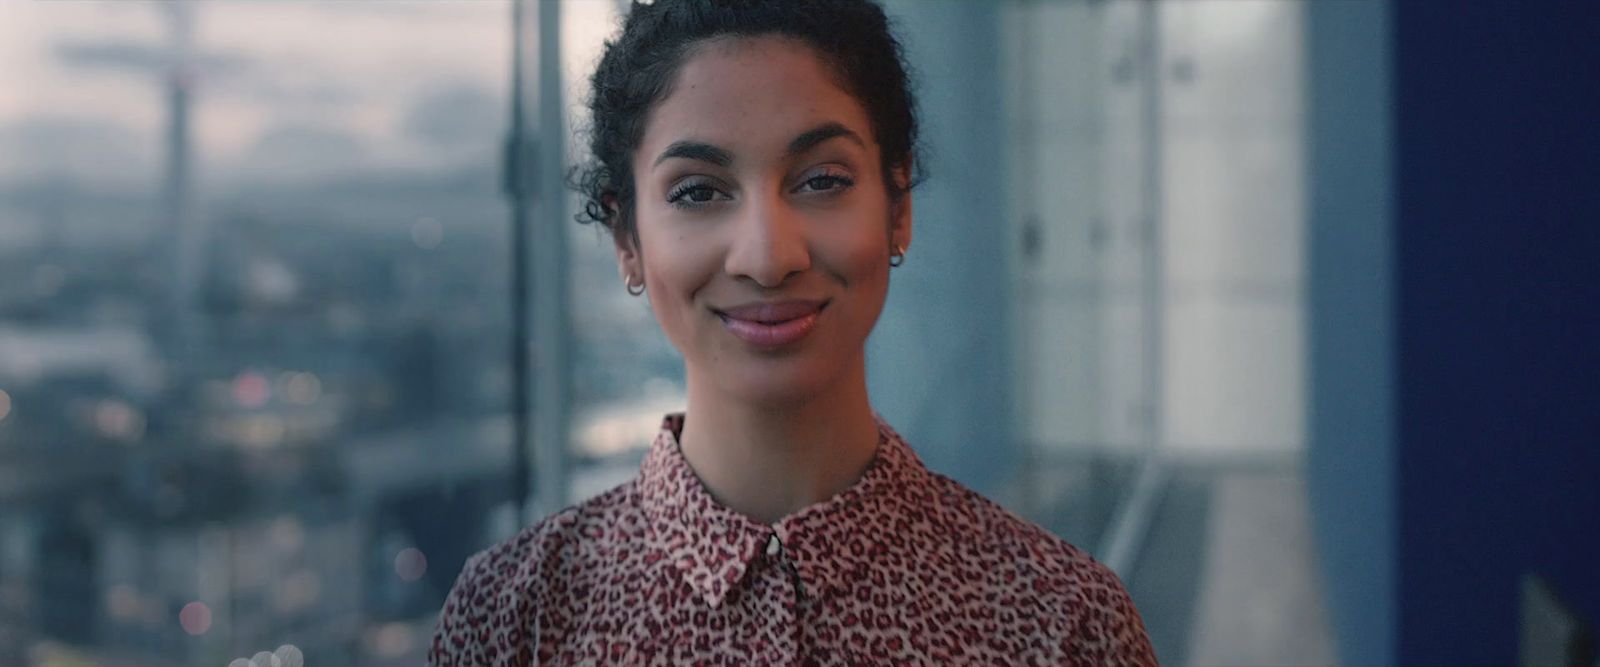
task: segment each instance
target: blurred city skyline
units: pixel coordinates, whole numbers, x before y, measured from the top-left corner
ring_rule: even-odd
[[[102,664],[220,664],[278,646],[305,651],[310,661],[415,664],[439,601],[468,553],[509,532],[511,438],[511,223],[500,164],[510,123],[511,3],[136,2],[0,3],[0,500],[0,664],[49,664],[74,657]],[[681,403],[675,359],[640,303],[611,288],[614,268],[597,235],[571,234],[575,296],[588,304],[575,324],[595,331],[572,354],[587,371],[572,383],[586,409],[573,416],[576,463],[637,453],[662,412]],[[574,3],[562,24],[570,35],[592,35],[565,54],[581,61],[611,27],[609,3]],[[606,478],[579,475],[574,487],[589,493]],[[569,59],[573,85],[583,64]]]
[[[185,2],[192,16],[192,47],[186,60],[193,101],[192,134],[200,176],[211,189],[307,182],[357,171],[386,172],[495,164],[504,132],[510,55],[509,1],[442,3],[397,0],[381,2]],[[11,185],[70,179],[79,187],[123,192],[155,187],[162,168],[166,76],[174,70],[173,3],[88,1],[64,3],[16,2],[0,5],[0,143],[0,183]],[[569,110],[577,107],[583,77],[602,36],[614,29],[611,2],[574,2],[564,18]]]

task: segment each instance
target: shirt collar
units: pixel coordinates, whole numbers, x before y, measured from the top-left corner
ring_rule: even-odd
[[[862,477],[845,491],[787,516],[768,526],[722,505],[709,494],[684,457],[678,442],[686,414],[680,412],[665,414],[660,430],[641,466],[638,482],[641,506],[648,517],[656,553],[681,573],[707,603],[717,608],[735,588],[774,535],[781,541],[786,558],[793,562],[806,592],[840,591],[859,578],[865,568],[894,545],[888,543],[898,537],[914,499],[923,497],[928,471],[901,436],[874,411],[879,431],[878,450]]]

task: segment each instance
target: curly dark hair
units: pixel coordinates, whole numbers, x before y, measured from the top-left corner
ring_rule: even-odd
[[[797,39],[809,45],[836,75],[845,90],[863,104],[880,149],[884,180],[893,202],[899,202],[921,178],[917,149],[917,112],[901,47],[882,8],[871,0],[658,0],[647,5],[634,1],[619,37],[608,42],[591,80],[589,143],[591,161],[574,169],[572,181],[586,199],[578,222],[599,222],[617,239],[626,238],[638,245],[634,216],[635,184],[630,161],[641,143],[650,109],[667,95],[674,77],[693,46],[710,38],[773,35]],[[902,171],[910,177],[903,182],[894,175]]]

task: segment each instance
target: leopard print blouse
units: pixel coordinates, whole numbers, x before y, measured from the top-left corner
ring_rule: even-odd
[[[929,471],[902,438],[879,417],[879,448],[863,477],[846,491],[766,526],[721,505],[704,488],[678,448],[684,413],[669,413],[634,479],[584,503],[559,512],[468,560],[441,612],[428,663],[437,667],[480,665],[1066,665],[1089,667],[1154,666],[1157,662],[1140,617],[1116,575],[1088,555],[947,477]]]

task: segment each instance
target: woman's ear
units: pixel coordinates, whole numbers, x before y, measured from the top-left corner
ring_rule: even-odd
[[[911,168],[909,162],[904,167],[893,170],[892,177],[896,180],[895,194],[891,194],[890,221],[890,240],[891,248],[904,250],[910,247],[912,239],[912,198],[909,188]]]
[[[642,265],[636,235],[620,228],[620,206],[615,193],[606,193],[600,200],[608,216],[607,225],[613,239],[620,276],[625,284],[630,284],[635,277],[642,282],[643,276]]]
[[[615,250],[620,275],[625,284],[642,282],[644,276],[641,258],[636,238],[624,231],[617,230],[613,232]]]

